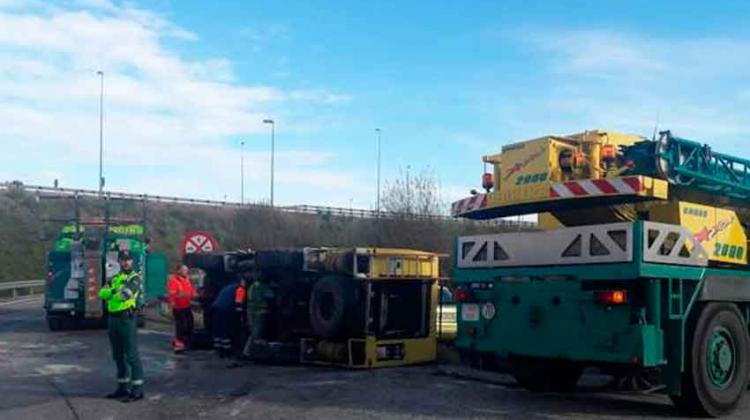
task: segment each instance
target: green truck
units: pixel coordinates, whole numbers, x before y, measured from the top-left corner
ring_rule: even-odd
[[[150,252],[145,225],[133,219],[116,219],[108,218],[79,218],[63,226],[57,239],[47,256],[47,280],[44,305],[48,327],[53,331],[74,328],[85,324],[103,326],[107,316],[105,306],[98,298],[99,288],[120,271],[116,256],[119,250],[129,249],[134,258],[135,270],[140,271],[144,280],[143,291],[141,295],[143,307],[164,294],[167,274],[167,260],[165,254]]]
[[[486,194],[477,193],[453,206],[455,216],[483,219],[538,212],[540,231],[468,236],[457,238],[454,277],[458,307],[457,348],[475,364],[510,371],[521,385],[531,391],[573,392],[586,367],[643,385],[644,391],[665,393],[684,414],[714,417],[730,414],[745,396],[750,370],[750,269],[747,252],[750,217],[750,161],[713,151],[709,146],[663,132],[654,140],[593,130],[571,136],[550,136],[505,146],[502,153],[484,158],[496,171],[483,177]]]

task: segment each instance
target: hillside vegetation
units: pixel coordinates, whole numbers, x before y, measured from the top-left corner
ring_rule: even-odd
[[[214,233],[223,249],[318,246],[379,246],[412,248],[443,253],[450,253],[454,238],[461,234],[498,231],[498,227],[463,222],[396,219],[358,219],[325,215],[292,214],[267,208],[236,209],[200,206],[148,203],[145,209],[149,237],[152,241],[152,249],[166,252],[173,263],[180,258],[179,247],[184,233],[189,230],[198,229]],[[74,199],[42,199],[21,190],[0,192],[0,282],[44,278],[45,255],[64,222],[75,214]],[[141,216],[144,211],[142,202],[127,201],[110,203],[113,215]],[[103,200],[87,199],[79,201],[81,214],[103,216]]]

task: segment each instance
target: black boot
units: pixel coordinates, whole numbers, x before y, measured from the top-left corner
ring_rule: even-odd
[[[111,393],[106,395],[107,400],[108,399],[117,399],[125,397],[129,395],[130,393],[127,388],[126,386],[118,386],[116,390],[115,391]]]
[[[144,394],[142,389],[140,388],[134,388],[125,396],[120,400],[121,402],[126,403],[142,400],[144,398]]]

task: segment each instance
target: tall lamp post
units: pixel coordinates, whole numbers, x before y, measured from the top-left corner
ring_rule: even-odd
[[[381,175],[381,128],[376,128],[375,130],[377,134],[377,199],[376,203],[377,215],[380,216],[381,204],[380,206],[381,187],[380,189]]]
[[[96,74],[100,76],[100,86],[99,129],[99,176],[98,180],[99,188],[99,195],[102,195],[103,191],[104,184],[103,171],[103,105],[104,83],[104,75],[103,71],[99,70]]]
[[[244,199],[244,148],[245,142],[241,140],[241,194],[241,203],[243,206],[245,202]]]
[[[271,125],[271,154],[270,177],[270,202],[272,208],[274,205],[274,170],[275,148],[275,121],[272,119],[264,119],[262,123]]]

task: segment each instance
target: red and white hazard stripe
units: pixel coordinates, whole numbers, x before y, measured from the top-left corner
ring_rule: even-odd
[[[578,180],[559,183],[551,184],[549,194],[550,198],[567,198],[597,196],[638,194],[644,191],[645,187],[640,177],[619,177],[619,178],[588,180]]]
[[[487,201],[487,194],[477,194],[470,197],[452,203],[452,215],[457,216],[462,214],[480,209],[486,207]]]

